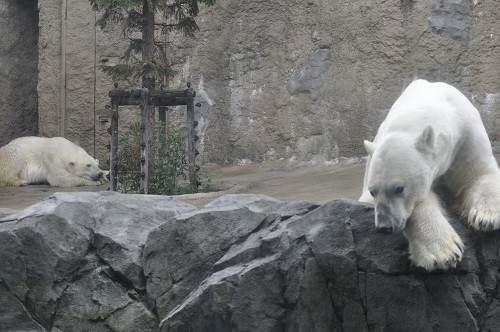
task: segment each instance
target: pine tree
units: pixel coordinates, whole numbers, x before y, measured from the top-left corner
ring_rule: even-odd
[[[112,67],[102,67],[103,71],[111,76],[115,80],[132,79],[142,78],[142,88],[154,89],[156,81],[160,81],[163,77],[172,76],[173,72],[166,62],[166,45],[154,39],[156,29],[161,29],[164,34],[174,30],[182,32],[185,36],[192,36],[199,28],[194,18],[199,14],[199,3],[209,6],[213,5],[216,0],[89,0],[94,9],[99,11],[103,14],[98,21],[98,25],[103,29],[109,23],[122,23],[124,31],[130,40],[130,45],[122,58],[122,62]],[[163,18],[162,23],[154,20],[159,17]],[[134,32],[139,32],[140,38],[134,37]],[[165,24],[167,20],[175,23]]]

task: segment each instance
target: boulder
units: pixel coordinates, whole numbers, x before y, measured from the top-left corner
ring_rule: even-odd
[[[46,200],[0,220],[0,331],[62,331],[77,330],[100,331],[229,331],[240,330],[341,331],[397,330],[424,331],[445,330],[468,331],[493,331],[500,326],[500,296],[498,291],[500,276],[500,231],[477,233],[466,227],[462,221],[454,218],[453,225],[466,244],[466,255],[456,269],[429,273],[409,264],[407,243],[402,235],[376,234],[373,224],[373,210],[370,206],[350,200],[336,200],[320,206],[304,201],[287,203],[262,195],[226,195],[199,209],[170,197],[81,192],[77,193],[57,193]]]

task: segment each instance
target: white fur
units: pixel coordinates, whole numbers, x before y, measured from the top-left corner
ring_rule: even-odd
[[[500,229],[500,171],[493,155],[490,142],[478,112],[462,93],[453,87],[444,83],[430,83],[421,79],[411,83],[394,104],[380,128],[373,143],[365,141],[364,145],[369,155],[365,174],[363,192],[359,200],[375,205],[376,225],[379,229],[384,227],[403,232],[408,239],[411,258],[415,264],[428,270],[453,267],[461,260],[464,245],[449,223],[438,199],[433,190],[442,185],[453,194],[470,226],[478,230]]]
[[[449,223],[437,196],[431,190],[424,201],[419,204],[415,207],[403,233],[407,237],[409,244],[410,256],[413,262],[427,270],[432,270],[436,268],[444,269],[455,266],[462,258],[464,248],[464,244],[458,235]]]
[[[0,186],[19,186],[28,184],[43,183],[48,183],[52,186],[68,187],[75,186],[85,186],[98,185],[105,180],[102,176],[103,172],[99,169],[97,160],[96,160],[86,153],[84,149],[62,137],[47,138],[37,137],[21,137],[0,148]]]

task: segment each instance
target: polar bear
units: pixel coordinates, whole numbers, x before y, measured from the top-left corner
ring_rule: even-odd
[[[62,137],[47,138],[41,137],[21,137],[0,148],[0,186],[19,186],[38,183],[48,183],[52,186],[66,187],[99,185],[105,180],[96,160],[86,153],[84,149]]]
[[[409,85],[392,107],[381,125],[373,142],[364,141],[368,155],[362,195],[359,200],[375,205],[375,225],[378,231],[385,233],[402,232],[408,240],[411,259],[415,264],[430,271],[437,268],[444,269],[454,267],[462,258],[464,247],[462,240],[449,223],[445,212],[436,193],[437,190],[446,190],[452,197],[470,226],[477,230],[491,230],[500,228],[500,170],[493,154],[490,142],[478,112],[465,96],[455,88],[445,83],[431,83],[424,80],[416,80]]]

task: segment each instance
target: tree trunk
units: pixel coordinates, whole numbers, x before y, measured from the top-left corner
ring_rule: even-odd
[[[142,93],[144,99],[141,106],[141,162],[141,170],[140,193],[148,194],[149,188],[149,148],[148,143],[151,134],[149,130],[154,123],[154,112],[151,112],[148,103],[148,92],[154,90],[155,86],[155,78],[153,77],[151,72],[145,72],[142,78],[142,87],[148,90]],[[154,14],[155,12],[156,0],[149,2],[148,0],[144,0],[143,4],[142,55],[142,60],[145,62],[152,62],[154,59],[154,37],[155,19]],[[152,4],[152,8],[148,3],[148,2]]]
[[[143,5],[143,16],[142,43],[142,60],[146,62],[151,62],[154,58],[154,42],[155,20],[154,13],[155,11],[156,1],[151,1],[153,8],[148,5],[149,0],[144,0]],[[142,77],[142,87],[151,90],[155,89],[155,80],[150,72],[146,72],[147,74]]]

